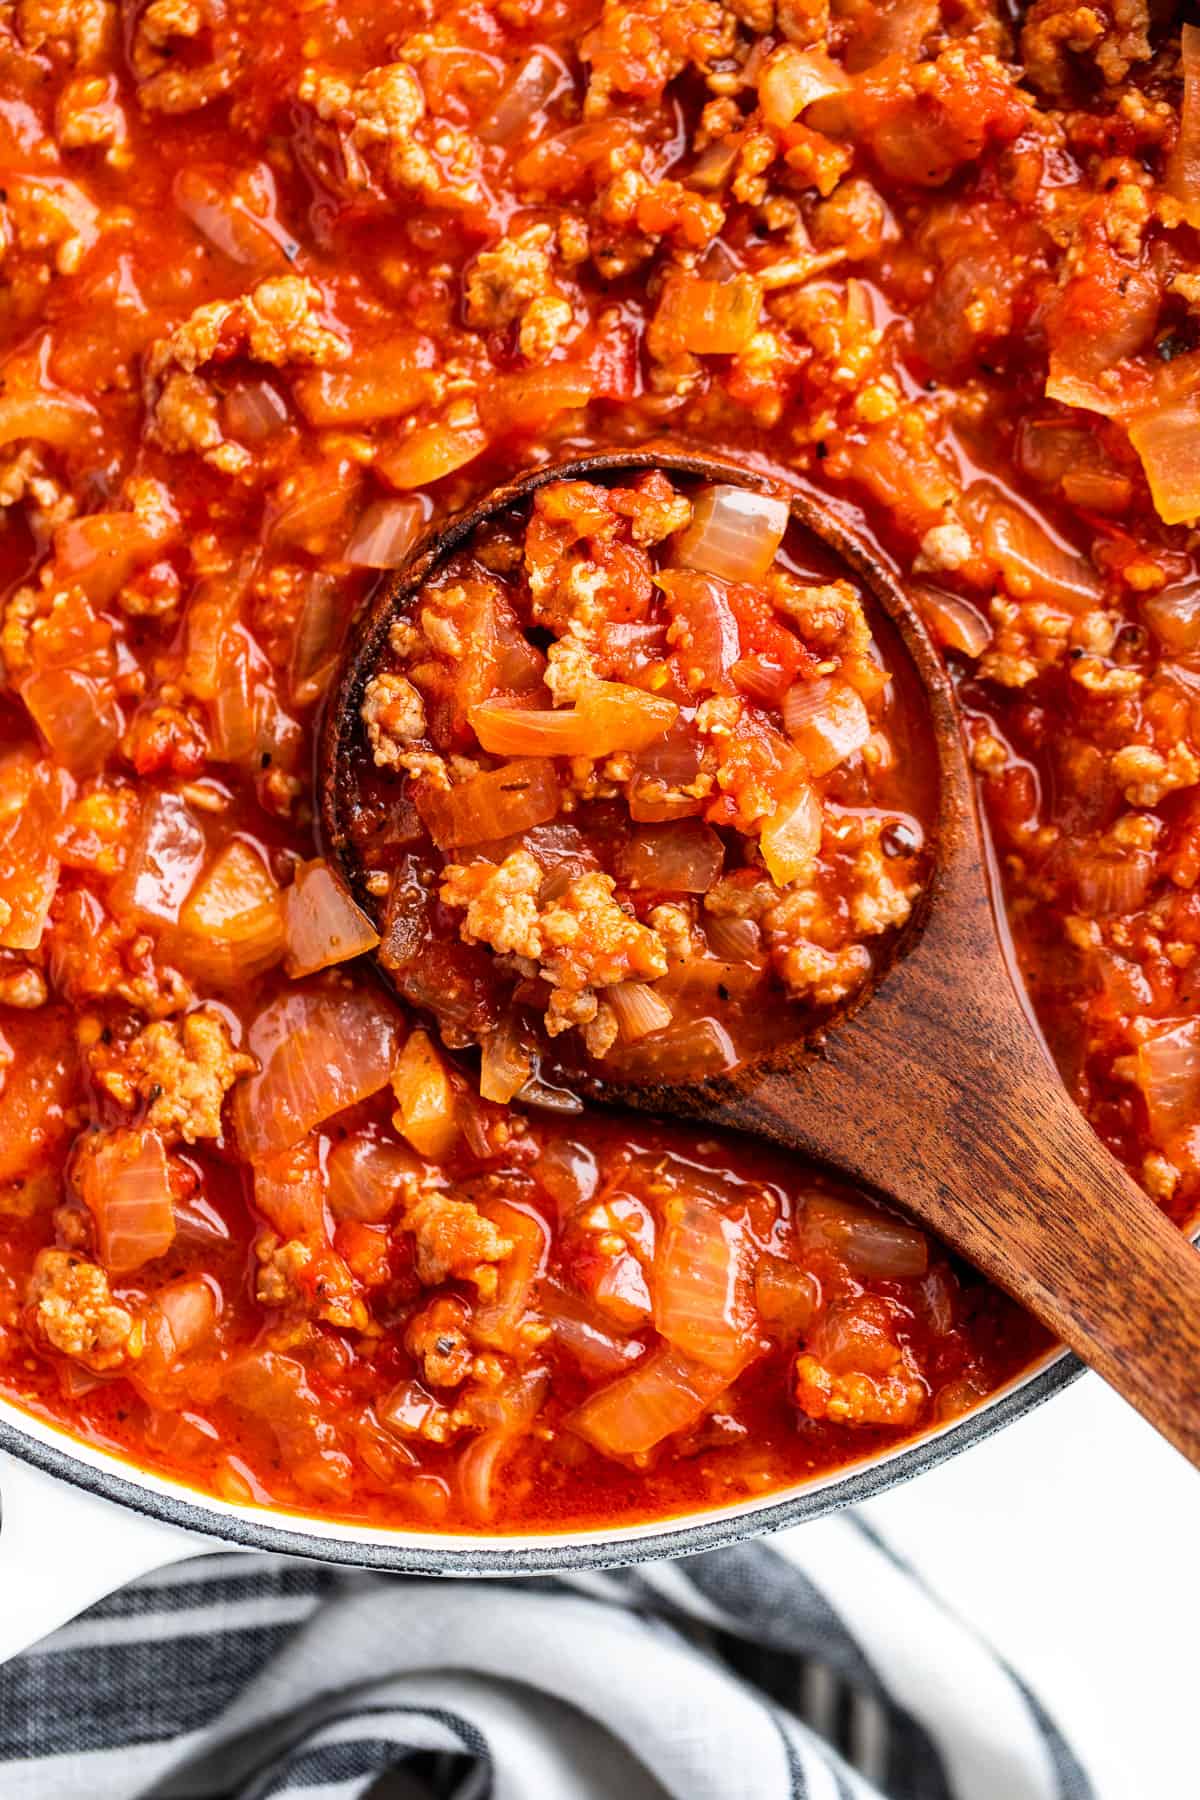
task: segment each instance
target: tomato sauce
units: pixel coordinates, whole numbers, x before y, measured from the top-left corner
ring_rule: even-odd
[[[591,1065],[609,1081],[693,1081],[734,1068],[749,1055],[820,1025],[885,972],[927,877],[933,754],[916,677],[902,653],[884,659],[887,627],[847,568],[789,521],[788,499],[725,483],[679,482],[656,470],[602,481],[560,478],[537,491],[524,518],[490,520],[409,596],[406,586],[388,602],[386,649],[367,669],[356,659],[331,705],[357,708],[331,836],[349,850],[349,880],[381,931],[380,962],[404,998],[433,1012],[450,1047],[480,1042],[483,1096],[509,1102],[548,1054],[569,1072]],[[430,961],[471,983],[472,1005],[464,1012],[456,983],[430,981]]]
[[[1200,1026],[1197,1022],[1200,581],[1195,433],[1200,404],[1200,31],[1133,5],[1080,44],[1058,0],[1025,9],[834,0],[477,0],[326,6],[18,1],[0,28],[0,660],[0,1394],[82,1437],[223,1497],[416,1528],[502,1531],[626,1523],[759,1495],[872,1454],[977,1404],[1044,1347],[1034,1324],[885,1205],[750,1146],[591,1113],[530,1059],[513,1017],[549,1007],[535,956],[496,985],[497,944],[442,895],[430,922],[421,801],[374,759],[388,890],[347,893],[317,843],[312,762],[316,728],[351,618],[431,527],[527,466],[670,436],[832,501],[907,583],[951,665],[1003,883],[1012,951],[1066,1083],[1103,1139],[1181,1223],[1193,1214],[1200,1172]],[[741,667],[735,752],[770,729],[821,761],[795,689],[819,650],[763,576],[686,627],[722,638],[703,699]],[[642,828],[693,821],[691,856],[740,855],[795,900],[807,867],[763,857],[801,768],[744,812],[637,819],[628,775],[574,748],[552,785],[586,792],[604,868],[667,851]],[[876,833],[886,812],[903,888],[920,885],[924,779],[912,698],[897,688],[889,715],[859,716],[821,796]],[[696,701],[677,662],[668,694],[628,639],[619,664],[562,697],[596,727],[595,681],[623,677],[623,718]],[[452,735],[401,737],[447,763],[429,818],[492,766]],[[558,697],[510,635],[502,675],[470,700]],[[812,924],[853,897],[835,878],[785,950],[839,952]],[[808,590],[828,574],[793,541],[779,566]],[[563,836],[540,839],[545,875],[578,879]],[[684,1015],[729,1032],[740,1016],[720,994]],[[474,666],[444,631],[438,650],[462,694]],[[629,885],[615,885],[616,932],[644,923]],[[375,954],[407,971],[402,1001],[375,978]],[[882,732],[893,772],[865,756]],[[645,994],[616,1011],[645,1026]]]

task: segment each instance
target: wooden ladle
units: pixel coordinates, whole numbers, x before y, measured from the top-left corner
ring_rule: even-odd
[[[974,794],[951,683],[918,615],[894,575],[831,509],[792,493],[792,517],[850,566],[892,621],[920,677],[927,698],[939,778],[934,867],[917,915],[874,991],[822,1030],[783,1045],[722,1076],[680,1085],[638,1085],[588,1076],[584,1089],[599,1101],[751,1134],[819,1162],[895,1202],[1016,1299],[1103,1377],[1196,1465],[1200,1467],[1200,1257],[1101,1144],[1062,1085],[1020,1000],[1000,942]],[[364,686],[386,650],[388,629],[436,567],[482,523],[522,503],[550,479],[600,479],[656,467],[679,476],[779,493],[778,486],[739,465],[654,445],[543,468],[491,493],[436,534],[404,571],[387,584],[352,636],[327,710],[320,752],[323,836],[361,903],[370,906],[352,832],[355,762],[363,741],[359,715]]]

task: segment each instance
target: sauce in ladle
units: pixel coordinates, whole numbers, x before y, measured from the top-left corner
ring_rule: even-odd
[[[405,1000],[430,1012],[448,1048],[480,1043],[485,1098],[546,1100],[539,1065],[546,1060],[611,1081],[693,1081],[731,1069],[780,1040],[807,1032],[878,981],[925,885],[937,790],[923,698],[905,652],[860,575],[794,519],[780,495],[650,467],[547,481],[521,504],[488,513],[464,541],[376,609],[378,658],[358,666],[345,795],[345,851],[357,894],[382,933],[379,962]]]

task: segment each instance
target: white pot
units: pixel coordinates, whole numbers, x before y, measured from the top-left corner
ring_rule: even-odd
[[[136,1576],[194,1555],[239,1547],[427,1576],[500,1576],[608,1567],[704,1551],[798,1523],[873,1497],[982,1440],[1066,1386],[1082,1369],[1072,1356],[1057,1350],[968,1415],[882,1455],[761,1499],[641,1526],[582,1532],[471,1536],[387,1530],[219,1500],[93,1448],[0,1399],[0,1663]]]

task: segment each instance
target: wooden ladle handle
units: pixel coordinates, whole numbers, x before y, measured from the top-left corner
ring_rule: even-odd
[[[962,815],[949,834],[925,932],[859,1013],[832,1028],[816,1056],[752,1071],[730,1084],[714,1108],[710,1092],[703,1115],[826,1162],[896,1201],[1043,1321],[1189,1458],[1200,1467],[1200,1257],[1104,1147],[1067,1094],[1020,1002],[1000,948],[975,824]]]
[[[796,1088],[789,1079],[767,1074],[754,1090],[725,1111],[724,1121],[833,1164],[861,1183],[895,1197],[946,1242],[1036,1315],[1192,1461],[1200,1467],[1200,1256],[1105,1150],[1031,1043],[1020,1067],[982,1067],[970,1056],[956,1062],[953,1034],[943,1034],[943,1068],[907,1068],[866,1092],[832,1075],[837,1111],[826,1114],[807,1091],[799,1125]]]

